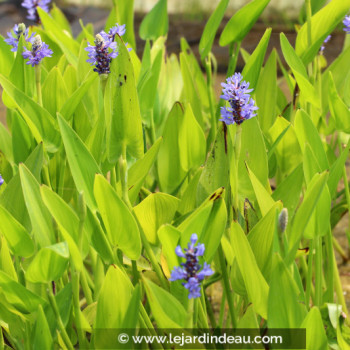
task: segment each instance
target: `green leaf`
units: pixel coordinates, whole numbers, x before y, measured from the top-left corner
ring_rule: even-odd
[[[57,149],[60,142],[60,136],[58,131],[56,122],[49,112],[38,104],[32,99],[13,85],[10,81],[5,78],[4,76],[0,75],[0,83],[9,96],[15,101],[17,108],[27,123],[33,135],[38,143],[44,140],[47,151],[54,153]]]
[[[175,250],[178,244],[181,234],[179,230],[172,226],[168,224],[166,224],[159,229],[157,234],[162,246],[162,252],[166,259],[169,272],[176,266],[178,266],[179,262],[178,256],[176,255]]]
[[[92,75],[84,81],[69,97],[64,102],[60,109],[56,109],[59,110],[61,115],[67,120],[70,120],[72,116],[82,99],[84,97],[88,90],[95,81],[97,77],[97,75]]]
[[[79,45],[73,38],[69,32],[63,31],[60,24],[40,7],[38,7],[37,10],[39,16],[42,24],[44,27],[46,33],[51,39],[57,43],[66,56],[68,60],[72,65],[76,67],[78,62],[77,58],[79,50]]]
[[[0,231],[7,241],[13,254],[23,257],[30,257],[34,252],[34,246],[33,242],[31,238],[23,226],[2,206],[0,206]]]
[[[328,101],[330,109],[331,115],[335,122],[336,129],[343,132],[350,133],[350,111],[348,107],[340,97],[337,91],[337,89],[331,72],[329,72],[329,90]]]
[[[127,147],[127,151],[135,158],[141,158],[143,155],[143,142],[142,125],[133,67],[128,51],[124,43],[118,35],[116,39],[118,45],[119,51],[118,59],[112,61],[111,68],[111,73],[109,74],[106,86],[104,100],[105,113],[107,125],[107,141],[108,155],[110,162],[115,163],[122,152],[122,147]]]
[[[163,140],[162,138],[159,138],[145,154],[142,158],[135,162],[130,168],[128,172],[128,178],[129,198],[131,203],[134,203],[141,188],[143,183],[145,180],[156,159],[158,152]]]
[[[316,158],[321,171],[323,171],[329,168],[329,165],[326,153],[323,146],[319,133],[308,114],[304,110],[300,109],[296,112],[294,124],[296,133],[298,138],[301,149],[304,149],[305,143],[309,144]]]
[[[226,25],[220,37],[220,42],[218,43],[222,46],[225,46],[233,42],[239,42],[243,39],[253,26],[265,8],[268,4],[270,0],[253,0],[236,12]]]
[[[54,67],[49,73],[44,82],[42,86],[42,92],[43,106],[49,111],[52,116],[56,117],[56,112],[60,110],[67,100],[68,98],[68,92],[64,81],[61,73],[58,67]]]
[[[242,72],[242,75],[245,81],[250,82],[249,87],[255,89],[260,73],[269,41],[271,35],[272,29],[268,28],[265,32],[258,45],[246,63]]]
[[[64,239],[68,244],[71,255],[76,269],[81,271],[82,265],[82,258],[81,254],[85,256],[89,248],[85,231],[82,232],[83,236],[79,238],[79,218],[67,203],[47,186],[42,186],[40,190],[43,201],[60,228]],[[80,247],[80,242],[82,242],[82,251],[80,252],[78,247]]]
[[[171,222],[174,216],[177,209],[180,200],[176,198],[167,194],[158,192],[159,193],[153,193],[151,194],[133,209],[144,232],[149,242],[153,244],[157,244],[157,232],[161,225]]]
[[[307,225],[315,208],[324,187],[327,181],[328,175],[327,171],[320,174],[316,174],[311,182],[312,186],[310,185],[307,190],[305,194],[304,199],[294,217],[289,238],[289,251],[285,261],[287,265],[291,263],[294,259],[301,239]]]
[[[350,5],[350,0],[333,0],[314,15],[311,17],[311,43],[308,42],[308,26],[307,22],[299,29],[296,41],[296,53],[302,59],[305,64],[311,62],[314,57],[318,52],[325,38],[330,34],[349,11]]]
[[[309,349],[313,348],[316,349],[324,349],[328,347],[328,342],[323,323],[322,317],[320,311],[317,307],[313,307],[309,312],[302,323],[300,327],[306,329],[306,348]]]
[[[40,304],[38,308],[37,316],[33,332],[34,332],[33,339],[33,348],[40,349],[53,349],[53,341],[48,323],[42,307]]]
[[[26,274],[26,279],[33,283],[50,283],[61,278],[66,269],[69,259],[69,251],[67,242],[62,242],[53,245],[44,247],[45,248],[40,249],[31,262],[27,269]]]
[[[36,242],[40,247],[44,247],[54,243],[55,241],[55,236],[52,225],[52,218],[48,210],[44,204],[41,197],[40,190],[40,185],[32,174],[25,165],[21,164],[19,167],[19,171],[23,193],[24,198],[30,218],[32,226],[32,232]]]
[[[167,4],[167,0],[159,0],[156,4],[148,14],[146,15],[141,23],[139,33],[140,37],[144,40],[149,39],[154,40],[161,36],[165,36],[168,31],[168,25]]]
[[[221,123],[216,135],[216,139],[212,147],[210,154],[207,159],[200,177],[197,189],[196,200],[197,204],[201,203],[206,198],[217,189],[220,187],[228,188],[230,176],[229,172],[230,156],[230,136],[227,127],[224,123]]]
[[[311,103],[317,108],[319,108],[321,104],[320,98],[316,90],[309,80],[307,74],[306,69],[301,59],[297,55],[284,33],[280,33],[280,38],[281,46],[284,57],[287,63],[291,69],[299,87],[301,92],[304,96],[307,101]]]
[[[204,28],[203,33],[200,40],[199,47],[199,52],[202,60],[208,55],[211,50],[217,31],[224,16],[227,7],[230,0],[221,0],[215,10],[211,15]]]
[[[255,311],[264,318],[267,319],[267,306],[269,287],[259,268],[246,236],[238,223],[234,222],[232,227],[233,233],[231,236],[237,262],[244,281],[248,296],[253,305]]]
[[[272,197],[275,201],[280,200],[283,204],[285,208],[287,208],[290,215],[292,217],[299,202],[304,178],[303,169],[302,164],[298,165],[284,180],[276,189],[272,194]]]
[[[0,271],[0,286],[8,302],[20,312],[26,314],[36,311],[40,305],[46,304],[46,301],[40,297],[29,290],[19,283],[15,281],[2,271]]]
[[[273,270],[270,282],[270,290],[268,298],[268,317],[269,327],[274,328],[298,328],[306,314],[306,307],[299,300],[299,291],[297,285],[289,271],[279,255],[275,255],[273,263],[275,268]]]
[[[79,192],[83,191],[85,198],[87,204],[92,211],[96,211],[96,203],[93,194],[93,186],[95,174],[101,172],[96,162],[84,144],[79,137],[74,131],[60,115],[58,115],[58,120],[65,149],[72,176]]]
[[[258,115],[260,125],[263,132],[266,133],[274,123],[277,116],[276,106],[277,102],[277,81],[276,52],[277,51],[273,50],[262,71],[259,78],[255,93],[256,97],[257,106],[259,106]]]
[[[5,75],[3,76],[8,76],[10,73],[9,67],[12,67],[15,59],[13,54],[9,49],[9,48],[8,44],[4,41],[4,37],[0,34],[0,74]]]
[[[50,13],[55,21],[59,24],[62,29],[62,31],[66,31],[70,34],[72,35],[72,31],[68,20],[65,16],[63,12],[57,7],[55,3],[53,3],[52,6]]]
[[[97,175],[95,179],[94,192],[98,207],[100,213],[106,228],[108,238],[113,246],[118,246],[123,252],[127,256],[131,259],[136,260],[138,259],[141,253],[141,242],[139,230],[136,221],[130,212],[127,207],[104,177],[101,175]]]
[[[145,278],[144,279],[144,284],[147,296],[148,301],[150,305],[152,313],[157,322],[158,327],[163,328],[184,328],[187,317],[187,312],[184,308],[182,304],[173,296],[168,292],[158,286],[152,282]]]
[[[11,254],[7,244],[5,238],[0,236],[0,270],[4,272],[14,280],[18,283],[18,279]]]
[[[94,345],[96,349],[110,348],[111,349],[119,348],[119,343],[115,337],[106,337],[106,334],[111,334],[110,329],[114,330],[122,327],[130,302],[132,299],[133,287],[128,277],[121,271],[119,267],[113,265],[108,268],[98,299],[95,323],[94,324],[94,329],[96,333],[94,335]],[[118,300],[122,300],[124,302],[115,302]]]

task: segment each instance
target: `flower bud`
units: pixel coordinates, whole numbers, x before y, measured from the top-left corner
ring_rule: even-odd
[[[280,233],[283,233],[285,231],[288,224],[288,212],[287,208],[283,208],[279,216],[278,221],[278,226]]]

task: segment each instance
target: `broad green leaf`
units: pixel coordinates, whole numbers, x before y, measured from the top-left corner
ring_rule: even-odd
[[[274,328],[296,328],[300,327],[301,323],[305,316],[306,312],[306,307],[299,300],[299,291],[297,285],[288,269],[282,260],[279,255],[275,255],[273,260],[274,270],[273,270],[270,282],[270,289],[268,299],[268,317],[269,327]]]
[[[249,299],[252,303],[255,311],[264,318],[267,319],[267,304],[269,291],[269,287],[259,268],[246,236],[238,223],[234,222],[232,229],[232,243],[239,268],[242,275]]]
[[[170,223],[174,216],[177,209],[180,200],[176,198],[167,194],[158,192],[159,193],[152,193],[133,209],[144,232],[149,242],[153,244],[157,244],[157,232],[161,225],[166,223]]]
[[[119,197],[112,187],[102,175],[97,175],[95,179],[94,192],[98,207],[100,213],[107,231],[107,235],[111,244],[121,249],[125,255],[134,260],[138,259],[141,253],[141,242],[139,230],[136,222],[126,205]]]
[[[299,202],[304,178],[303,169],[302,164],[298,165],[284,180],[277,188],[272,194],[272,198],[276,201],[279,200],[283,203],[284,207],[288,209],[290,217],[292,217]]]
[[[34,245],[32,240],[30,236],[22,225],[2,206],[0,204],[0,231],[7,241],[10,248],[15,255],[23,257],[30,257],[34,252]]]
[[[107,125],[107,145],[109,162],[115,163],[122,153],[123,147],[126,147],[128,152],[135,158],[141,158],[143,155],[143,142],[142,125],[138,99],[135,81],[133,68],[128,51],[124,43],[118,35],[116,39],[118,45],[119,51],[118,59],[113,60],[111,66],[111,72],[108,77],[106,85],[104,100],[105,113]]]
[[[60,109],[56,109],[59,110],[61,115],[67,120],[70,120],[78,105],[96,79],[98,75],[91,75],[88,79],[83,82],[64,102]]]
[[[42,92],[43,106],[49,111],[52,116],[56,117],[56,112],[60,110],[67,100],[68,98],[68,92],[64,81],[61,73],[58,67],[54,67],[49,73],[44,82],[42,86]]]
[[[8,130],[4,125],[3,123],[0,123],[0,147],[1,151],[9,162],[13,164],[13,155],[12,138]]]
[[[151,308],[153,316],[157,322],[158,327],[163,328],[184,328],[187,317],[187,312],[181,303],[173,296],[168,292],[155,284],[148,279],[144,278],[144,284],[147,296],[147,298]]]
[[[260,209],[261,212],[263,216],[274,206],[275,202],[268,191],[261,183],[254,174],[249,168],[249,166],[247,166],[248,174],[250,178]]]
[[[107,20],[105,28],[106,32],[117,23],[126,25],[126,33],[124,34],[125,42],[129,43],[132,48],[136,51],[136,46],[134,30],[134,0],[113,0],[113,7]]]
[[[178,244],[181,234],[181,232],[176,228],[168,224],[161,226],[158,232],[158,238],[161,243],[162,247],[162,252],[166,259],[169,272],[171,272],[175,266],[178,266],[179,262],[178,256],[176,255],[175,250]]]
[[[142,186],[142,185],[146,178],[156,159],[158,152],[163,140],[162,138],[159,138],[152,146],[144,155],[141,159],[137,160],[130,168],[128,172],[128,178],[129,198],[131,203],[134,203]]]
[[[168,31],[168,25],[167,4],[167,0],[159,0],[156,4],[148,14],[146,15],[141,23],[139,33],[140,37],[144,40],[149,39],[154,40],[161,36],[165,36]]]
[[[0,236],[0,270],[4,272],[14,280],[18,283],[18,277],[16,272],[11,254],[7,244],[5,238]]]
[[[222,122],[217,132],[216,139],[213,145],[210,153],[205,163],[204,168],[201,174],[197,188],[196,201],[198,205],[213,192],[220,187],[228,188],[230,176],[229,170],[230,162],[230,153],[231,155],[230,147],[231,143],[230,139],[230,135],[225,124]]]
[[[101,172],[96,162],[79,137],[74,131],[60,115],[58,115],[58,120],[65,149],[72,176],[79,192],[83,191],[87,205],[92,211],[96,211],[96,203],[93,194],[93,186],[95,174]]]
[[[68,247],[67,242],[63,242],[52,245],[44,247],[45,248],[40,249],[31,262],[27,269],[26,274],[26,279],[33,283],[50,283],[61,278],[66,269],[69,259],[69,251]]]
[[[273,50],[262,71],[259,78],[255,93],[256,95],[256,103],[259,108],[258,112],[258,116],[260,125],[263,132],[266,133],[274,123],[277,116],[276,103],[277,105],[277,81],[276,52],[277,51]]]
[[[37,7],[37,11],[40,18],[41,22],[44,27],[46,33],[51,39],[57,43],[66,56],[68,60],[73,66],[77,66],[78,61],[77,57],[79,50],[79,44],[74,40],[69,32],[62,30],[61,26],[58,22],[42,9],[39,7]]]
[[[317,203],[328,178],[328,172],[324,172],[321,174],[316,174],[311,182],[313,186],[309,186],[305,194],[303,201],[295,215],[293,221],[289,237],[289,251],[286,260],[287,265],[291,263],[294,259],[301,239],[305,229],[317,204]]]
[[[241,197],[244,198],[254,196],[254,192],[249,178],[247,175],[246,163],[264,187],[268,189],[268,164],[266,147],[257,118],[252,118],[241,125],[242,129],[241,142],[241,149],[239,158],[238,171],[239,176],[238,181],[238,190]],[[231,171],[231,186],[234,181],[232,178],[235,175]]]
[[[301,92],[307,101],[313,104],[317,108],[319,108],[321,104],[320,98],[316,90],[309,80],[307,74],[306,69],[301,59],[297,55],[293,48],[290,44],[285,34],[281,33],[280,36],[281,46],[284,57],[287,63],[291,69],[299,87]]]
[[[14,100],[19,111],[24,118],[37,142],[44,140],[47,151],[54,153],[57,149],[60,142],[60,136],[58,131],[56,122],[49,112],[38,104],[32,99],[13,85],[10,81],[5,78],[4,76],[0,75],[0,83],[9,96]]]
[[[129,304],[132,299],[133,287],[128,277],[121,271],[119,267],[113,265],[108,268],[98,299],[95,323],[94,324],[94,329],[96,333],[94,336],[94,345],[96,349],[107,348],[119,348],[119,343],[115,337],[109,337],[104,334],[104,330],[108,333],[108,329],[118,329],[122,327],[125,316],[128,310]],[[115,302],[119,300],[124,302]]]
[[[14,57],[13,53],[11,52],[7,43],[5,43],[4,38],[1,34],[0,36],[0,74],[5,75],[3,76],[8,76],[10,73],[9,67],[12,67],[15,58]]]
[[[19,283],[15,281],[2,271],[0,271],[0,286],[8,302],[20,312],[26,314],[36,311],[39,305],[43,305],[47,302],[39,296],[35,294],[29,290]]]
[[[19,172],[13,176],[2,193],[0,197],[0,204],[13,215],[15,219],[19,222],[29,231],[31,230],[31,226],[29,216],[24,199],[20,179]],[[33,174],[37,180],[39,180],[42,168],[43,162],[43,145],[39,144],[34,150],[24,163]],[[14,201],[14,197],[16,200]]]
[[[55,241],[55,236],[52,224],[52,218],[48,210],[44,204],[41,197],[39,184],[33,175],[24,164],[19,165],[19,171],[23,193],[24,198],[32,225],[32,232],[36,242],[40,247],[44,247],[53,244]]]
[[[278,116],[274,124],[269,131],[270,138],[272,142],[276,141],[279,136],[286,128],[286,127],[290,126],[288,130],[282,139],[276,147],[275,152],[277,159],[278,169],[283,175],[291,173],[302,161],[302,155],[297,137],[293,126],[284,117]]]
[[[323,171],[329,168],[329,165],[326,153],[323,146],[319,133],[308,114],[304,110],[300,109],[296,112],[294,124],[296,133],[298,138],[301,150],[305,148],[305,142],[309,144],[315,156],[320,167],[320,170]]]
[[[343,132],[350,133],[350,111],[348,107],[340,97],[337,91],[337,89],[331,71],[329,74],[329,90],[328,101],[330,109],[331,115],[335,122],[336,129]]]
[[[311,17],[311,43],[308,42],[308,26],[307,22],[299,29],[296,41],[296,53],[303,60],[305,64],[311,62],[314,57],[318,52],[325,38],[330,34],[349,11],[350,5],[350,0],[333,0]]]
[[[53,3],[50,13],[57,24],[59,24],[62,29],[62,31],[66,31],[70,34],[72,35],[72,31],[68,20],[65,16],[63,12],[57,7],[55,3]]]
[[[37,316],[33,332],[34,332],[32,345],[33,343],[33,348],[38,349],[53,349],[53,341],[48,323],[42,307],[40,304],[38,308]]]
[[[199,45],[199,49],[200,55],[202,60],[208,55],[211,50],[217,31],[224,16],[229,0],[221,0],[215,10],[211,15],[204,28],[200,41]]]
[[[263,64],[265,55],[271,34],[272,30],[271,28],[267,28],[265,32],[258,45],[247,61],[242,72],[243,79],[249,82],[249,88],[255,88],[259,77],[262,65]]]
[[[337,187],[340,180],[343,174],[345,163],[347,159],[350,147],[350,141],[349,141],[346,147],[341,154],[337,159],[332,165],[330,169],[329,178],[327,183],[329,190],[331,198],[333,199],[337,192]]]
[[[253,0],[236,12],[234,15],[226,25],[220,37],[220,45],[225,46],[233,42],[239,42],[243,39],[253,26],[265,8],[268,4],[270,0]]]

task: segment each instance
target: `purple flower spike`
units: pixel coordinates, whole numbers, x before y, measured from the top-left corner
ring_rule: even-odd
[[[0,173],[0,186],[4,183],[4,179],[2,177]]]
[[[88,52],[89,59],[86,61],[92,65],[95,65],[94,71],[100,74],[110,74],[110,66],[112,59],[118,57],[117,47],[117,43],[109,40],[105,40],[101,34],[97,34],[95,40],[95,46],[93,46],[88,43],[88,47],[84,49]]]
[[[345,27],[342,29],[348,34],[350,34],[350,14],[349,16],[345,16],[344,21],[343,19],[343,23]]]
[[[180,246],[176,247],[175,252],[178,256],[182,258],[186,258],[186,262],[181,264],[182,267],[174,267],[174,268],[171,274],[170,281],[185,280],[182,284],[189,292],[189,298],[196,298],[201,296],[201,288],[200,283],[204,280],[205,276],[209,276],[214,273],[206,262],[204,262],[203,268],[200,272],[202,266],[199,264],[198,257],[203,256],[205,249],[204,244],[198,244],[195,246],[198,240],[198,236],[194,233],[191,237],[190,241],[188,244],[188,248],[183,251]]]
[[[223,88],[223,94],[221,98],[228,101],[231,107],[221,107],[221,121],[225,122],[226,125],[235,124],[240,125],[243,121],[251,118],[257,115],[253,112],[259,108],[255,105],[255,101],[251,98],[250,93],[254,90],[249,88],[249,82],[242,81],[243,77],[240,73],[236,73],[231,77],[227,78],[226,83],[221,84]]]
[[[48,46],[46,43],[42,42],[40,35],[36,35],[38,36],[35,36],[32,42],[32,48],[31,50],[25,49],[23,53],[22,54],[25,59],[29,59],[26,63],[27,65],[31,64],[33,68],[34,66],[40,64],[41,60],[46,57],[51,57],[51,56],[53,52]]]
[[[100,34],[103,38],[105,40],[114,41],[116,35],[119,35],[120,37],[124,35],[126,31],[125,27],[127,26],[125,24],[120,26],[117,22],[116,25],[110,29],[108,33],[101,31]]]
[[[8,36],[9,37],[3,40],[8,44],[12,46],[12,47],[11,51],[16,52],[18,48],[18,43],[21,36],[23,35],[26,41],[30,43],[32,43],[35,33],[32,33],[29,37],[28,31],[30,30],[22,23],[18,24],[17,26],[17,24],[13,27],[12,31],[7,33]]]
[[[37,11],[37,7],[38,7],[42,8],[45,12],[49,12],[49,5],[51,1],[52,0],[24,0],[21,5],[25,8],[26,8],[28,12],[27,19],[35,21],[37,23],[41,22],[40,21]]]

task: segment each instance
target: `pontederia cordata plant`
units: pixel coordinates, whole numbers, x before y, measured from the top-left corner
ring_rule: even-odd
[[[255,50],[249,54],[241,48],[242,42],[270,1],[253,0],[235,13],[221,31],[217,33],[230,1],[221,0],[205,26],[199,45],[200,63],[184,37],[179,55],[167,55],[166,42],[169,26],[166,0],[160,0],[141,22],[139,35],[145,42],[142,58],[137,56],[133,23],[133,1],[115,0],[104,30],[94,33],[92,25],[81,22],[81,33],[75,37],[62,11],[49,1],[26,1],[22,3],[32,24],[17,23],[0,41],[0,81],[7,122],[0,127],[0,349],[131,349],[140,347],[166,349],[180,346],[169,334],[185,336],[207,332],[191,348],[234,348],[233,344],[198,344],[209,335],[275,335],[283,338],[283,344],[269,344],[267,348],[296,349],[348,349],[350,340],[347,297],[343,290],[336,257],[348,261],[348,249],[339,244],[335,228],[350,211],[350,195],[347,167],[350,145],[350,52],[349,19],[350,0],[304,1],[294,47],[285,34],[280,33],[281,54],[275,48],[267,55],[272,29],[267,28]],[[212,47],[216,36],[229,53],[226,79],[217,75]],[[346,39],[338,57],[328,65],[328,48],[340,35]],[[134,335],[165,336],[171,342],[135,340]],[[215,97],[214,83],[219,78],[222,88],[220,99]],[[350,232],[346,229],[346,245],[350,245]],[[246,64],[240,68],[239,54]]]

